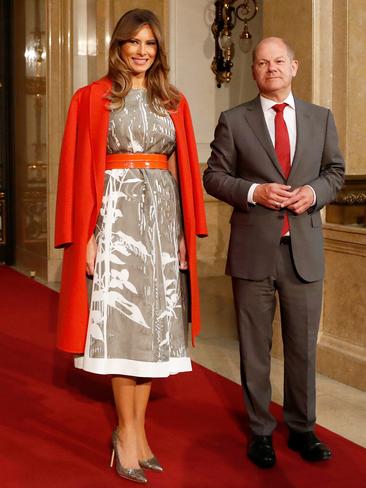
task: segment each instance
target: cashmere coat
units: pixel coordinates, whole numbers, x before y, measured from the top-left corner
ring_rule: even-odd
[[[57,329],[57,346],[62,350],[74,353],[82,353],[85,347],[88,319],[88,299],[86,279],[86,250],[87,244],[95,228],[101,205],[104,188],[104,179],[109,113],[106,96],[110,91],[112,85],[110,80],[105,77],[77,91],[72,98],[69,109],[63,138],[60,161],[56,210],[55,247],[64,249]],[[192,343],[200,330],[200,311],[196,251],[196,236],[203,237],[207,235],[207,230],[199,163],[195,139],[188,103],[183,94],[176,111],[169,111],[176,130],[176,152],[183,217],[184,232],[188,257],[190,290],[190,308],[192,327]]]

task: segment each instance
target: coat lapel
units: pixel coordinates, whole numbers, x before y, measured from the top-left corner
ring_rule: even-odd
[[[303,150],[307,144],[311,141],[311,137],[310,130],[311,126],[310,122],[311,116],[308,109],[308,104],[306,104],[299,99],[295,98],[296,118],[296,148],[293,160],[290,174],[288,180],[289,185],[294,177],[301,161]]]
[[[179,115],[178,111],[168,110],[168,112],[173,122],[176,132],[178,132],[180,127],[179,126]]]
[[[109,111],[106,107],[107,101],[105,97],[111,89],[112,83],[107,77],[105,77],[92,84],[90,90],[90,102],[89,106],[90,126],[90,130],[92,157],[94,170],[94,178],[97,207],[98,209],[102,200],[103,186],[103,180],[105,168],[106,150],[109,116]]]
[[[244,106],[244,116],[247,122],[253,131],[254,134],[260,143],[266,151],[279,173],[284,177],[281,166],[277,158],[275,151],[266,123],[260,101],[260,97],[259,96]]]
[[[181,156],[183,153],[183,146],[184,148],[184,152],[188,157],[188,151],[186,145],[186,134],[182,135],[182,129],[184,132],[184,123],[181,112],[178,109],[174,111],[172,110],[168,110],[170,116],[174,125],[176,134],[176,144],[177,152],[176,150],[178,170],[180,174],[181,182],[186,180],[187,161],[183,161]]]

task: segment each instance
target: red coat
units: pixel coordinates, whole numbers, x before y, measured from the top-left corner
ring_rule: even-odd
[[[101,205],[104,187],[104,178],[109,112],[106,106],[107,101],[104,97],[111,87],[109,78],[104,78],[78,90],[73,96],[69,110],[63,139],[60,162],[56,214],[55,247],[64,247],[61,290],[59,303],[57,344],[60,349],[75,353],[83,353],[86,339],[88,316],[88,304],[85,269],[86,263],[86,245],[94,230]],[[200,313],[196,255],[196,236],[207,236],[207,231],[199,165],[195,139],[188,104],[183,96],[176,112],[170,112],[176,131],[176,149],[186,245],[188,254],[191,299],[192,343],[200,328]]]

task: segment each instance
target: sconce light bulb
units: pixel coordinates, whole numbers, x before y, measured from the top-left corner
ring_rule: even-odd
[[[250,52],[252,48],[252,36],[249,31],[245,27],[243,31],[241,34],[239,41],[239,48],[240,48],[242,52],[246,54]]]
[[[220,46],[222,50],[224,50],[230,48],[232,44],[232,40],[230,35],[226,34],[220,36]]]

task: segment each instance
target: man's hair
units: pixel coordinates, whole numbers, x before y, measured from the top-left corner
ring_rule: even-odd
[[[295,54],[294,50],[288,43],[288,42],[281,38],[275,38],[281,41],[285,46],[287,50],[288,57],[289,57],[291,61],[295,59]],[[269,39],[271,38],[266,38],[258,42],[253,50],[252,55],[252,62],[254,63],[256,59],[256,52],[259,45],[265,40]]]

